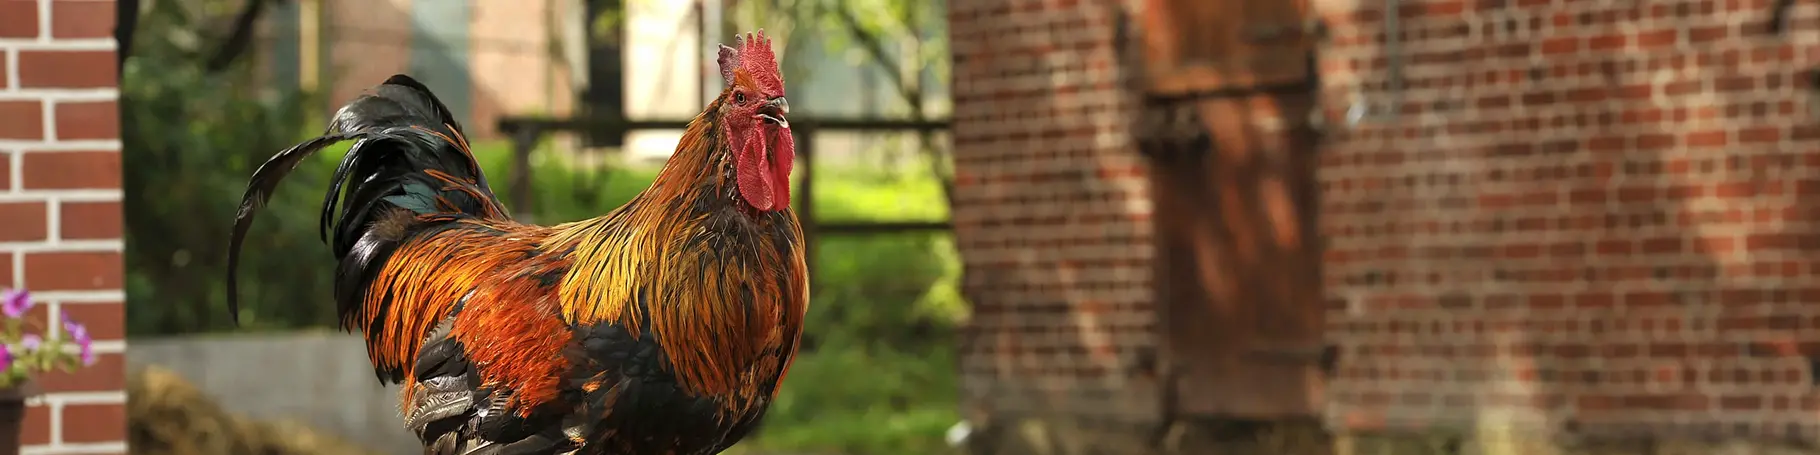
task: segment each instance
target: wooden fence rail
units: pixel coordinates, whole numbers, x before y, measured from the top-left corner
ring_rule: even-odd
[[[828,131],[889,131],[932,132],[946,131],[952,122],[945,120],[931,120],[923,121],[869,118],[831,119],[807,118],[792,118],[790,123],[796,139],[796,155],[802,164],[803,174],[793,193],[801,195],[803,202],[798,215],[803,225],[808,259],[813,265],[816,239],[821,235],[866,236],[911,232],[950,231],[952,222],[945,220],[894,222],[821,222],[815,215],[813,200],[817,133]],[[604,117],[558,119],[527,117],[508,117],[500,120],[497,127],[513,141],[513,164],[508,176],[508,186],[511,190],[511,208],[521,214],[528,213],[531,207],[531,154],[545,134],[558,131],[581,132],[621,135],[640,130],[679,130],[687,128],[688,120],[638,120]]]

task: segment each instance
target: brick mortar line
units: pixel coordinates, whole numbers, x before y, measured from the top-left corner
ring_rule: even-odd
[[[111,453],[128,453],[126,442],[110,442],[108,443],[85,443],[25,446],[21,451],[21,455],[49,455]]]
[[[52,29],[54,23],[52,19],[52,14],[53,2],[50,0],[37,0],[36,12],[37,16],[38,35],[35,40],[37,42],[50,42],[54,40]],[[6,40],[0,40],[1,43]]]
[[[1530,95],[1560,95],[1575,90],[1610,88],[1610,86],[1589,84],[1582,86],[1561,84],[1547,89],[1493,86],[1496,90],[1480,88],[1466,94],[1449,93],[1466,89],[1461,87],[1407,88],[1400,95],[1401,104],[1419,104],[1450,100],[1465,102],[1467,106],[1443,111],[1425,109],[1413,115],[1440,115],[1443,122],[1422,123],[1407,113],[1397,120],[1375,122],[1369,125],[1372,130],[1447,125],[1467,125],[1492,120],[1507,120],[1514,116],[1525,118],[1538,117],[1543,120],[1580,115],[1619,114],[1628,111],[1745,107],[1766,102],[1772,107],[1803,95],[1787,88],[1772,91],[1765,88],[1719,92],[1708,90],[1679,95],[1665,95],[1661,93],[1662,86],[1683,81],[1632,85],[1650,85],[1653,94],[1645,98],[1610,98],[1594,101],[1578,101],[1562,99],[1539,105],[1526,104],[1521,98]],[[1736,121],[1741,120],[1762,121],[1781,126],[1812,124],[1799,118],[1807,116],[1798,112],[1794,116],[1766,115],[1759,118],[1754,114],[1731,119],[1721,111],[1715,118],[1676,120],[1666,118],[1655,123],[1673,124]],[[1333,88],[1355,92],[1364,104],[1387,104],[1392,93],[1385,90],[1357,90],[1357,86],[1341,86]],[[1509,98],[1509,105],[1495,108],[1483,108],[1473,105],[1486,98]],[[1724,97],[1723,102],[1712,102],[1691,96]],[[1580,127],[1570,125],[1571,128],[1594,128],[1600,125]],[[1421,141],[1428,138],[1416,138],[1407,141]],[[1797,108],[1806,103],[1796,102]]]
[[[125,292],[120,290],[108,290],[104,291],[55,291],[33,292],[32,296],[36,299],[59,302],[69,304],[87,305],[94,304],[124,304]]]
[[[55,199],[67,202],[114,202],[123,200],[123,191],[115,189],[51,190],[40,190],[27,189],[23,190],[16,190],[9,193],[0,193],[0,203],[13,202],[28,202],[47,201]]]
[[[1577,167],[1608,164],[1613,165],[1614,177],[1635,180],[1620,183],[1654,183],[1659,181],[1663,184],[1739,183],[1765,177],[1791,180],[1814,180],[1815,172],[1798,163],[1795,169],[1781,168],[1768,169],[1768,176],[1749,169],[1735,171],[1716,169],[1711,172],[1695,170],[1680,174],[1662,173],[1658,175],[1622,175],[1621,165],[1627,162],[1664,162],[1668,159],[1633,160],[1629,159],[1581,160],[1557,158],[1551,162],[1545,154],[1522,158],[1498,158],[1503,161],[1484,164],[1487,160],[1472,156],[1413,155],[1394,152],[1362,152],[1339,158],[1344,161],[1322,164],[1319,182],[1332,183],[1345,180],[1374,179],[1399,180],[1411,177],[1424,178],[1429,175],[1453,176],[1482,179],[1493,171],[1503,171],[1507,174],[1559,167]],[[1631,148],[1635,153],[1658,153],[1660,158],[1681,159],[1695,163],[1711,162],[1717,164],[1728,158],[1778,157],[1792,155],[1786,148],[1815,145],[1803,141],[1772,148],[1761,148],[1762,153],[1750,153],[1749,147],[1730,147],[1723,155],[1709,151],[1691,151],[1685,154],[1671,150],[1639,150]],[[1506,180],[1502,182],[1485,181],[1484,185],[1494,189],[1535,187],[1535,183]],[[1590,177],[1571,176],[1556,180],[1587,184],[1586,188],[1619,188],[1614,185],[1599,185]],[[1371,161],[1388,156],[1400,160],[1401,164],[1376,164]],[[1480,194],[1486,192],[1473,188],[1462,188],[1454,194]],[[1353,163],[1354,158],[1364,162]]]
[[[40,105],[41,114],[42,142],[55,142],[56,126],[55,103],[45,102],[41,102]]]
[[[126,391],[121,390],[116,391],[94,392],[61,392],[44,394],[42,399],[45,404],[60,404],[64,405],[71,404],[83,405],[96,404],[124,404],[127,399]]]
[[[1485,164],[1486,158],[1468,156],[1427,158],[1401,153],[1405,159],[1402,165],[1376,165],[1369,163],[1329,163],[1320,165],[1320,181],[1329,183],[1344,179],[1383,179],[1396,180],[1412,177],[1423,178],[1432,174],[1451,175],[1458,174],[1462,177],[1480,177],[1492,170],[1530,170],[1560,166],[1576,166],[1598,163],[1593,161],[1561,160],[1547,161],[1546,157],[1541,155],[1518,162],[1514,160]],[[1765,149],[1763,153],[1731,153],[1735,151],[1744,152],[1745,147],[1728,147],[1724,155],[1714,154],[1715,151],[1689,151],[1686,156],[1660,156],[1660,158],[1688,158],[1692,161],[1713,161],[1733,157],[1779,156],[1788,154],[1780,149]],[[1639,181],[1653,183],[1661,179],[1660,187],[1673,186],[1678,174],[1628,176]],[[1749,170],[1742,170],[1735,179],[1718,178],[1713,180],[1686,183],[1738,183],[1760,177],[1747,174]],[[1440,171],[1437,167],[1456,166],[1480,171],[1471,175]],[[1524,182],[1487,182],[1492,188],[1521,187]],[[1820,141],[1789,141],[1783,147],[1814,146]],[[1627,150],[1633,153],[1677,153],[1669,150],[1639,150],[1632,147]],[[1586,188],[1620,188],[1609,184],[1600,185],[1588,178]],[[1814,180],[1813,177],[1788,176],[1783,178],[1790,180]],[[1455,194],[1482,194],[1486,191],[1463,190]],[[1365,152],[1356,155],[1372,156],[1395,152]],[[1721,176],[1730,171],[1714,171],[1711,176]],[[1650,159],[1637,161],[1661,162],[1666,160]],[[1610,160],[1616,165],[1628,160]],[[1779,171],[1792,173],[1797,171],[1785,169]],[[1552,180],[1574,180],[1580,177]],[[1690,172],[1692,176],[1703,177]]]
[[[49,442],[52,447],[62,444],[62,423],[63,419],[64,403],[51,400],[52,396],[46,395],[44,398],[44,405],[49,408]]]
[[[1552,208],[1516,207],[1495,211],[1479,210],[1451,217],[1434,217],[1421,220],[1387,221],[1371,213],[1346,212],[1321,221],[1321,226],[1335,229],[1321,232],[1328,237],[1330,250],[1376,247],[1448,247],[1530,245],[1572,243],[1590,244],[1625,239],[1620,237],[1586,239],[1581,234],[1648,234],[1684,239],[1731,238],[1778,234],[1801,237],[1803,233],[1787,231],[1815,228],[1820,222],[1796,220],[1775,222],[1729,221],[1670,221],[1664,225],[1636,227],[1624,226],[1622,233],[1606,226],[1604,220],[1660,213],[1678,218],[1682,215],[1724,213],[1737,206],[1720,205],[1731,201],[1721,199],[1709,204],[1693,201],[1699,207],[1668,207],[1645,203],[1561,203]],[[1425,207],[1413,210],[1384,211],[1376,214],[1421,213],[1437,208],[1439,199],[1413,198],[1365,199],[1343,205],[1370,202],[1416,203]],[[1548,225],[1540,229],[1507,228],[1502,232],[1493,231],[1489,225],[1499,221],[1513,222],[1532,218]],[[1567,255],[1545,253],[1541,256],[1515,260],[1541,260],[1583,256],[1622,260],[1624,255],[1586,253]],[[1360,231],[1346,233],[1336,229],[1356,226],[1404,228],[1405,232],[1368,234]],[[1435,222],[1444,226],[1457,223],[1466,228],[1463,232],[1428,232],[1418,228],[1427,222]],[[1772,255],[1771,260],[1804,260],[1797,252],[1768,249],[1751,253]],[[1742,207],[1745,214],[1767,210],[1779,212],[1795,197],[1775,204]],[[1739,254],[1735,247],[1724,251],[1688,250],[1670,252],[1677,254],[1695,253],[1704,256]],[[1401,259],[1370,259],[1374,261],[1418,261],[1432,259],[1466,259],[1457,257],[1413,257]],[[1323,210],[1338,213],[1342,208],[1329,203]],[[1574,239],[1548,239],[1548,235],[1582,237]],[[1554,225],[1557,218],[1570,220],[1569,225]],[[1591,227],[1578,224],[1589,219],[1595,222]],[[1073,240],[1069,238],[1050,238],[1038,240]],[[1486,245],[1488,237],[1499,241]],[[1682,232],[1698,228],[1703,232]],[[1634,240],[1649,240],[1639,235]]]
[[[60,302],[53,301],[46,304],[47,316],[47,327],[44,327],[44,335],[53,338],[60,337],[64,331],[61,324],[63,316]],[[70,352],[70,346],[66,346],[63,351]]]
[[[53,243],[37,242],[0,242],[0,251],[12,252],[21,257],[35,253],[80,253],[103,252],[124,252],[124,241],[120,239],[110,239],[108,240],[76,240]]]
[[[63,51],[96,52],[115,51],[117,43],[111,38],[82,38],[78,39],[33,40],[11,39],[0,39],[0,48],[7,48],[19,51]]]
[[[5,82],[6,91],[10,91],[14,90],[21,85],[20,80],[18,60],[18,55],[16,51],[12,49],[0,49],[0,58],[4,58],[6,65],[6,72],[0,75],[0,82]]]
[[[107,140],[77,140],[53,142],[5,140],[0,140],[0,150],[10,150],[16,152],[15,154],[34,153],[79,152],[121,152],[124,144],[118,139],[109,139]]]
[[[116,340],[95,340],[92,345],[92,349],[95,354],[126,354],[126,345],[124,340],[114,339]],[[73,354],[79,352],[73,347],[67,347],[66,351]],[[69,392],[60,392],[63,393],[71,393]],[[58,336],[54,334],[50,336]]]
[[[0,191],[0,194],[17,193],[23,188],[23,159],[20,153],[12,152],[6,152],[4,157],[8,160],[9,186]]]
[[[14,86],[8,90],[0,90],[0,101],[31,101],[40,100],[50,102],[96,102],[117,101],[120,93],[114,88],[93,88],[89,89],[77,88],[29,88]]]
[[[62,243],[61,226],[60,220],[61,216],[61,202],[56,198],[47,198],[45,205],[45,215],[47,227],[46,238],[46,243],[55,245]]]
[[[1532,171],[1546,167],[1613,166],[1614,177],[1635,178],[1639,180],[1672,180],[1676,178],[1716,178],[1715,183],[1728,177],[1781,177],[1811,180],[1820,174],[1811,166],[1797,162],[1795,167],[1768,167],[1762,171],[1755,169],[1686,169],[1680,173],[1669,173],[1666,168],[1658,175],[1623,175],[1621,166],[1630,162],[1666,162],[1670,160],[1684,160],[1688,162],[1722,164],[1729,158],[1788,158],[1794,155],[1789,147],[1815,146],[1820,140],[1784,140],[1783,146],[1726,146],[1723,153],[1714,153],[1713,149],[1686,149],[1682,147],[1663,147],[1659,149],[1627,146],[1628,157],[1615,153],[1591,152],[1595,157],[1551,157],[1537,153],[1531,157],[1484,157],[1490,153],[1460,156],[1459,147],[1483,147],[1506,146],[1523,142],[1503,142],[1499,144],[1453,144],[1455,156],[1442,153],[1410,153],[1377,147],[1360,147],[1353,149],[1329,149],[1330,160],[1321,164],[1320,182],[1331,182],[1339,177],[1362,178],[1402,178],[1411,175],[1456,175],[1460,177],[1478,177],[1490,171]],[[1509,186],[1523,182],[1484,182],[1489,186]],[[1380,158],[1397,158],[1395,164],[1380,164]],[[1571,142],[1598,140],[1606,136],[1595,136]],[[1644,153],[1654,153],[1655,157],[1637,157]],[[1559,180],[1576,180],[1578,175]]]

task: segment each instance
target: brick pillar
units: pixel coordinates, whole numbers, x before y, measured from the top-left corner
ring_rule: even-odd
[[[975,308],[960,353],[966,402],[975,412],[1155,416],[1156,388],[1145,360],[1155,352],[1150,211],[1144,161],[1136,151],[1129,125],[1138,108],[1115,44],[1124,2],[1107,0],[1054,3],[1026,0],[979,0],[950,3],[949,19],[954,62],[955,234],[967,272],[963,290]]]
[[[52,374],[38,379],[45,394],[30,405],[24,436],[27,453],[125,454],[124,333],[120,143],[112,1],[72,0],[0,0],[0,287],[24,287],[32,290],[48,326],[57,327],[56,314],[65,313],[87,325],[97,340],[98,363],[74,375]]]
[[[1384,11],[1382,0],[1324,2],[1333,40],[1320,57],[1334,109],[1343,109],[1353,94],[1378,108],[1401,106],[1399,116],[1373,116],[1333,138],[1321,168],[1330,339],[1344,347],[1338,378],[1329,389],[1331,417],[1346,427],[1527,424],[1554,429],[1684,434],[1689,430],[1814,437],[1820,404],[1806,356],[1820,355],[1820,252],[1820,210],[1805,196],[1820,193],[1820,120],[1812,115],[1806,80],[1820,60],[1815,4],[1797,3],[1793,31],[1779,36],[1767,32],[1771,1],[1404,1],[1401,11]],[[1392,54],[1400,57],[1403,91],[1391,90]],[[1394,13],[1402,30],[1387,30]]]

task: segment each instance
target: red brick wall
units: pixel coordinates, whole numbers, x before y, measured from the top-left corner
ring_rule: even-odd
[[[40,304],[38,314],[56,327],[54,315],[64,312],[87,325],[98,341],[99,363],[74,375],[54,374],[37,379],[45,394],[31,403],[23,436],[28,453],[86,454],[125,453],[124,373],[123,360],[122,223],[117,99],[112,1],[73,0],[0,0],[0,287],[26,287]]]
[[[1319,170],[1328,340],[1341,348],[1338,372],[1328,389],[1326,414],[1336,426],[1521,425],[1600,432],[1689,430],[1775,434],[1808,431],[1820,403],[1805,356],[1820,356],[1820,288],[1811,283],[1820,270],[1820,211],[1803,198],[1820,192],[1820,120],[1812,115],[1806,81],[1820,61],[1820,4],[1796,2],[1792,32],[1767,34],[1770,0],[1655,0],[1624,2],[1541,0],[1402,0],[1398,33],[1389,33],[1382,1],[1336,0],[1313,3],[1332,32],[1319,57],[1324,102],[1334,120],[1356,100],[1376,108],[1356,125],[1330,124]],[[1153,346],[1146,192],[1127,126],[1138,105],[1121,85],[1128,72],[1113,51],[1116,1],[981,0],[951,4],[958,183],[956,230],[968,270],[966,292],[977,308],[962,355],[968,404],[988,413],[1058,408],[1104,413],[1107,399],[1142,402],[1154,393],[1128,372]],[[1400,39],[1402,92],[1392,91],[1386,35]]]
[[[1796,6],[1796,30],[1783,36],[1767,34],[1769,0],[1660,0],[1613,2],[1538,0],[1441,1],[1406,1],[1400,12],[1405,92],[1390,92],[1383,1],[1332,1],[1323,5],[1333,38],[1320,57],[1331,109],[1343,109],[1353,94],[1370,103],[1402,105],[1401,116],[1371,118],[1331,136],[1321,168],[1330,340],[1344,347],[1338,378],[1329,389],[1330,417],[1349,426],[1518,422],[1601,431],[1699,429],[1777,434],[1810,430],[1820,405],[1803,352],[1820,355],[1819,256],[1820,211],[1807,196],[1820,194],[1820,120],[1811,115],[1805,79],[1820,60],[1820,28],[1811,1]]]
[[[1116,2],[1106,1],[979,0],[949,3],[953,54],[954,143],[956,175],[955,232],[967,271],[964,291],[975,307],[961,355],[966,404],[975,412],[1066,412],[1150,415],[1154,411],[1156,387],[1139,373],[1141,358],[1154,349],[1150,249],[1149,206],[1145,178],[1127,126],[1138,103],[1123,86],[1115,50]]]

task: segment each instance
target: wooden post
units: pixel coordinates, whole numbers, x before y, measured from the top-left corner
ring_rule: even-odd
[[[299,89],[308,92],[314,92],[319,85],[321,54],[321,0],[301,0],[298,5],[299,80]]]
[[[722,36],[723,18],[723,6],[721,0],[699,0],[696,5],[700,20],[698,24],[698,37],[702,48],[700,54],[709,60],[699,65],[703,72],[697,75],[697,79],[701,98],[697,105],[704,105],[717,97],[722,89],[719,74],[712,60],[717,54]]]
[[[812,283],[816,271],[817,229],[818,225],[815,214],[814,180],[815,176],[814,158],[816,129],[809,123],[796,129],[798,133],[795,144],[797,148],[796,155],[801,158],[802,176],[797,183],[797,197],[800,202],[799,219],[804,232],[805,261]]]
[[[533,189],[531,183],[531,156],[542,134],[542,128],[532,125],[520,125],[519,128],[511,131],[511,138],[513,145],[512,167],[509,179],[509,187],[511,191],[509,208],[516,220],[528,223],[533,222],[531,215],[532,213]]]

